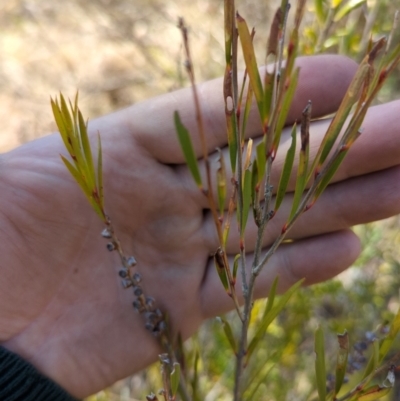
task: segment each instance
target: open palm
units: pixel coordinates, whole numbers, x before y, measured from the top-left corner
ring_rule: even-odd
[[[119,261],[115,254],[107,252],[101,233],[103,226],[66,170],[58,155],[65,154],[59,135],[51,135],[22,146],[0,157],[0,340],[4,346],[21,355],[75,396],[84,397],[111,384],[117,380],[143,368],[154,360],[159,351],[156,340],[146,332],[142,319],[132,308],[132,291],[123,291],[118,279]],[[158,305],[169,312],[173,328],[189,338],[205,319],[232,309],[232,302],[222,289],[209,257],[219,246],[206,199],[196,188],[185,165],[173,128],[172,115],[177,108],[191,132],[196,132],[190,90],[183,90],[150,100],[89,123],[90,135],[102,134],[106,208],[126,252],[136,257],[146,293],[154,297]],[[335,178],[336,184],[331,185],[318,204],[302,218],[290,234],[294,242],[281,247],[261,275],[256,292],[259,297],[267,295],[270,282],[279,274],[282,290],[305,276],[308,284],[328,279],[349,266],[359,254],[359,242],[348,228],[352,225],[385,217],[400,211],[398,158],[400,149],[396,122],[398,102],[374,108],[367,119],[364,134]],[[298,60],[302,68],[299,88],[289,118],[293,122],[309,99],[313,101],[315,118],[336,110],[355,70],[354,63],[341,57],[324,56]],[[215,80],[199,87],[213,169],[217,169],[215,147],[226,147],[221,81]],[[273,219],[264,240],[266,248],[281,229],[286,209],[284,205],[282,213]],[[326,122],[316,122],[311,131],[313,152],[326,128]],[[233,258],[237,250],[237,234],[234,229],[227,248]],[[256,136],[259,132],[257,113],[253,110],[249,134]],[[250,227],[247,236],[247,247],[250,251],[256,231]],[[284,154],[278,154],[276,165],[282,166]],[[195,148],[200,158],[200,147],[195,137]],[[279,176],[279,168],[273,178],[275,186]],[[287,209],[291,200],[289,196],[285,202]]]

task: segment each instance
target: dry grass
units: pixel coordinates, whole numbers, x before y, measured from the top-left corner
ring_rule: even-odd
[[[223,52],[223,34],[222,29],[223,9],[221,1],[209,0],[186,1],[138,0],[73,0],[65,2],[38,0],[3,0],[0,4],[0,55],[0,152],[7,151],[22,143],[55,130],[49,106],[49,98],[61,91],[71,98],[79,88],[82,108],[89,119],[184,85],[185,79],[181,70],[181,39],[176,24],[178,16],[184,16],[191,29],[191,37],[198,82],[222,74]],[[246,11],[261,34],[266,28],[268,13],[261,1],[246,1]]]

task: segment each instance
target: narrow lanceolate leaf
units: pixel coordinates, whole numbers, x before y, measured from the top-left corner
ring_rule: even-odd
[[[289,217],[289,221],[291,220],[298,210],[307,181],[307,177],[309,157],[309,128],[311,116],[311,103],[310,101],[303,111],[301,127],[301,145],[297,175],[294,197],[293,199],[291,212]]]
[[[100,204],[104,207],[104,201],[103,184],[102,163],[102,148],[100,134],[98,134],[98,154],[97,175],[97,185],[99,197]]]
[[[90,143],[88,136],[87,129],[87,125],[84,120],[81,112],[76,105],[78,124],[79,122],[79,135],[81,140],[81,144],[83,149],[86,167],[88,172],[88,176],[89,184],[93,186],[97,185],[95,184],[95,173],[91,148]]]
[[[51,101],[51,105],[56,124],[62,138],[64,145],[70,155],[73,151],[70,140],[68,139],[68,135],[67,128],[62,117],[60,108],[57,99],[55,102],[52,98]]]
[[[375,385],[365,390],[360,396],[356,397],[357,401],[374,401],[379,399],[389,394],[392,389],[391,387],[382,387],[378,385]]]
[[[277,290],[277,288],[279,280],[279,276],[276,276],[276,278],[274,280],[270,290],[268,294],[268,299],[266,307],[264,311],[263,316],[264,317],[269,313],[272,308],[274,303]]]
[[[391,348],[400,330],[400,308],[392,322],[390,327],[389,332],[385,338],[380,342],[378,350],[374,350],[374,352],[369,361],[364,373],[363,378],[364,378],[371,374],[377,365],[384,359]]]
[[[241,255],[239,254],[237,254],[234,259],[233,267],[233,271],[232,274],[234,283],[236,283],[237,271],[238,271],[239,263]]]
[[[173,369],[171,373],[170,374],[171,392],[173,397],[175,397],[179,386],[180,377],[181,373],[180,364],[176,362],[173,365]]]
[[[201,400],[199,394],[199,381],[198,366],[200,357],[199,352],[197,349],[196,351],[193,364],[193,377],[191,381],[191,382],[193,401],[199,401]]]
[[[254,49],[251,36],[246,22],[238,13],[236,14],[237,26],[240,40],[244,57],[245,63],[251,86],[252,86],[256,100],[260,115],[262,123],[264,123],[263,91],[262,83],[257,65]]]
[[[214,257],[214,262],[217,272],[218,275],[225,290],[230,295],[230,291],[227,273],[226,268],[227,270],[227,266],[225,266],[225,260],[223,256],[223,252],[220,248],[215,252]]]
[[[225,335],[234,353],[236,354],[237,350],[237,347],[234,335],[231,327],[229,323],[225,318],[221,317],[218,318],[218,319],[221,323],[222,324]]]
[[[322,24],[325,22],[326,16],[326,11],[324,5],[324,0],[314,0],[314,3],[316,14],[320,23]]]
[[[379,361],[381,362],[385,357],[388,353],[392,346],[400,330],[400,309],[399,309],[390,327],[389,333],[387,335],[382,342],[380,347],[379,354]]]
[[[224,0],[224,21],[225,43],[225,54],[226,64],[230,64],[231,60],[232,38],[234,30],[234,21],[235,23],[234,14],[234,0]]]
[[[188,131],[181,121],[178,111],[174,111],[174,119],[179,141],[187,164],[197,186],[202,190],[202,184],[197,159],[195,155],[190,136]]]
[[[246,364],[247,364],[258,345],[265,335],[266,331],[269,326],[278,315],[283,309],[286,305],[289,300],[302,284],[304,280],[301,280],[295,284],[281,296],[278,302],[270,309],[263,316],[261,320],[258,325],[257,330],[254,336],[250,342],[247,350],[246,359]],[[267,303],[267,309],[269,306]]]
[[[278,52],[279,41],[281,33],[281,27],[283,22],[284,14],[285,11],[280,7],[279,7],[276,12],[273,21],[271,25],[267,48],[267,59],[269,55],[274,55],[276,56]]]
[[[291,134],[292,140],[291,145],[287,152],[279,183],[278,189],[276,194],[274,211],[276,212],[280,207],[285,195],[291,175],[295,156],[296,146],[296,138],[297,124],[294,124]]]
[[[334,18],[334,22],[338,22],[351,12],[365,3],[366,3],[366,0],[350,0],[341,7],[339,9],[335,15]]]
[[[340,166],[348,152],[349,148],[344,148],[335,158],[335,159],[330,166],[329,169],[325,172],[323,177],[318,185],[310,205],[309,206],[313,205],[315,202],[320,196],[326,188],[332,179],[334,175]]]
[[[82,191],[85,195],[93,208],[103,221],[104,217],[104,213],[99,206],[99,204],[94,201],[93,196],[93,195],[90,188],[88,188],[87,183],[82,177],[82,176],[78,169],[73,166],[69,161],[68,159],[61,155],[62,160],[70,173],[76,181],[81,188]]]
[[[230,158],[232,173],[235,174],[236,170],[237,157],[238,147],[238,143],[236,134],[237,126],[237,121],[236,117],[234,113],[227,113],[226,116],[227,133],[228,141],[229,154]]]
[[[218,204],[221,217],[224,213],[227,190],[227,181],[226,174],[225,163],[222,151],[218,148],[219,158],[219,167],[217,170],[217,186]]]
[[[265,138],[264,137],[263,141],[256,146],[256,156],[258,171],[258,177],[257,184],[260,184],[263,179],[264,179],[266,167],[266,160],[265,145],[264,140],[265,142]]]
[[[325,358],[324,335],[322,330],[319,326],[315,334],[315,367],[316,381],[319,398],[320,401],[326,401],[326,375]]]
[[[368,63],[368,56],[362,62],[359,67],[334,118],[333,118],[321,144],[310,171],[309,178],[317,166],[317,173],[319,172],[320,166],[324,163],[330,152],[347,118],[348,117],[352,107],[358,99],[358,97],[361,93],[361,89],[369,73],[370,67]]]
[[[247,88],[247,92],[245,106],[244,111],[242,116],[241,135],[241,141],[244,141],[247,123],[249,118],[252,103],[253,99],[253,90],[252,85],[248,85]]]
[[[342,334],[338,334],[338,340],[339,348],[337,356],[336,370],[335,387],[335,391],[334,395],[336,396],[339,392],[343,384],[346,372],[348,358],[349,348],[349,339],[347,331]]]
[[[242,224],[240,232],[241,232],[241,238],[245,237],[244,236],[244,233],[247,222],[250,207],[252,195],[252,186],[251,188],[252,180],[252,174],[251,170],[247,169],[244,174],[243,193],[243,205],[242,214],[243,212],[242,219]]]

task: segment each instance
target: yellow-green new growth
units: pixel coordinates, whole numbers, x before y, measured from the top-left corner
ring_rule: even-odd
[[[104,210],[104,203],[102,177],[102,153],[100,137],[98,135],[98,149],[97,172],[95,171],[91,147],[87,131],[87,122],[84,121],[82,114],[78,107],[78,93],[76,96],[73,104],[69,100],[69,108],[62,94],[60,94],[60,98],[55,100],[51,99],[51,104],[55,120],[65,146],[72,160],[72,162],[62,155],[60,155],[69,172],[77,182],[86,196],[90,204],[102,220],[105,221],[106,217]]]

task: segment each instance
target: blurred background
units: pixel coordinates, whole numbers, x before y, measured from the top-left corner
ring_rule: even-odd
[[[5,152],[25,142],[55,130],[48,98],[61,92],[71,98],[79,89],[81,109],[86,117],[91,118],[186,85],[187,81],[182,65],[182,50],[180,33],[176,26],[178,17],[183,15],[190,30],[190,39],[197,82],[223,75],[224,66],[223,0],[73,0],[65,1],[39,0],[0,0],[0,152]],[[254,370],[265,371],[266,381],[253,393],[252,400],[305,400],[313,397],[313,332],[318,323],[326,329],[328,364],[332,372],[335,365],[336,333],[347,329],[350,333],[355,371],[350,377],[350,386],[369,351],[373,339],[382,335],[386,324],[399,308],[400,250],[399,218],[393,218],[382,222],[355,228],[364,243],[364,251],[355,266],[334,281],[303,290],[292,299],[289,306],[268,332],[264,346],[258,354]],[[400,1],[374,0],[308,0],[302,39],[302,53],[331,52],[346,54],[358,60],[364,52],[370,38],[390,33],[395,8],[400,8]],[[198,357],[200,393],[199,400],[228,400],[233,358],[217,321],[209,321],[196,337],[186,344],[189,362]],[[145,372],[124,380],[87,400],[125,400],[144,399],[147,394],[160,388],[158,376],[159,367],[155,365]],[[277,1],[237,0],[239,11],[257,31],[255,42],[262,63],[267,32]],[[400,71],[396,72],[376,101],[383,102],[400,96]],[[332,5],[341,11],[332,16],[328,13]],[[392,41],[399,43],[399,28]],[[255,311],[263,311],[261,301]]]

